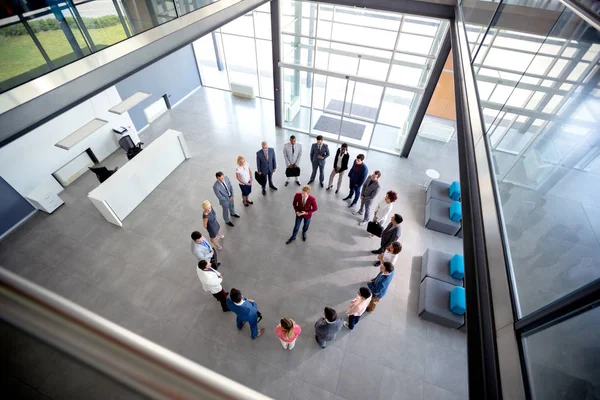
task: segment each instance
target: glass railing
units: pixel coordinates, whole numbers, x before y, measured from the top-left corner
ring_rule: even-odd
[[[44,0],[22,1],[10,0],[2,3],[0,10],[0,94],[26,82],[107,47],[203,7],[219,0]]]

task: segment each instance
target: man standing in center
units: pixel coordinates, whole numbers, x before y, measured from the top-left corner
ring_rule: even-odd
[[[273,185],[272,179],[272,175],[276,170],[276,158],[274,149],[269,147],[267,142],[263,140],[261,149],[256,153],[257,165],[256,170],[258,174],[264,177],[268,178],[269,187],[274,190],[278,190],[278,188]],[[262,184],[262,194],[266,196],[266,187],[267,179],[264,179],[264,184]]]
[[[293,134],[291,137],[290,135],[289,143],[285,143],[283,150],[284,158],[287,168],[294,168],[299,167],[300,157],[302,153],[302,145],[296,143],[296,138]],[[300,182],[299,177],[295,177],[296,183],[298,186],[302,186]],[[289,177],[286,176],[285,186],[289,185]]]
[[[197,271],[198,277],[201,282],[204,291],[211,293],[212,296],[220,302],[223,312],[231,311],[227,308],[226,300],[228,293],[225,292],[222,286],[222,274],[213,269],[210,262],[203,260],[199,261]]]
[[[350,189],[350,193],[342,200],[347,200],[351,199],[354,194],[354,198],[349,206],[349,208],[353,207],[357,203],[360,196],[361,187],[364,183],[367,177],[368,173],[368,169],[364,161],[365,156],[363,154],[359,154],[356,158],[353,165],[348,174],[350,181],[349,185]]]
[[[223,210],[223,218],[226,224],[232,227],[235,225],[230,221],[229,215],[231,212],[231,216],[238,218],[240,217],[235,210],[234,203],[233,188],[230,181],[228,177],[224,175],[221,171],[216,173],[216,181],[213,186],[213,190]]]
[[[310,179],[308,183],[309,185],[314,181],[318,167],[320,174],[319,178],[321,187],[324,187],[324,171],[326,159],[330,154],[328,147],[328,145],[323,143],[323,136],[319,135],[316,139],[316,143],[313,143],[311,147],[310,158],[312,165],[312,171]]]
[[[246,322],[249,323],[251,331],[251,338],[255,339],[263,334],[265,328],[258,329],[258,316],[259,314],[256,302],[251,299],[244,298],[239,290],[235,288],[232,288],[226,302],[227,308],[236,314],[236,323],[238,330],[242,330]]]
[[[305,185],[300,193],[296,193],[293,200],[293,206],[296,216],[293,233],[286,243],[289,244],[295,239],[303,219],[304,223],[302,233],[303,241],[306,241],[306,233],[309,227],[312,215],[318,209],[316,199],[310,195],[311,190],[310,186]]]
[[[369,176],[363,186],[362,185],[361,203],[359,210],[353,212],[354,215],[358,214],[362,216],[364,208],[364,217],[359,223],[360,227],[368,222],[370,218],[371,208],[373,202],[380,190],[380,185],[378,180],[381,175],[380,171],[376,171],[371,175]]]

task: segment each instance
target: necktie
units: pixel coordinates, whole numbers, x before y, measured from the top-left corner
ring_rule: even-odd
[[[266,151],[264,152],[266,160],[268,161],[269,157],[268,156],[268,151]]]
[[[292,155],[294,155],[295,151],[295,147],[296,146],[292,145]]]
[[[387,225],[389,226],[385,229],[384,233],[389,231],[392,227],[394,225],[389,224],[391,225]]]
[[[229,190],[227,186],[224,182],[221,182],[224,188],[225,188],[228,195],[229,196],[231,196],[231,192]]]
[[[321,147],[321,145],[318,145],[318,149],[320,153]]]
[[[210,245],[204,240],[203,239],[202,244],[203,246],[210,250],[211,250]]]
[[[303,207],[304,207],[306,202],[306,198],[303,198]]]

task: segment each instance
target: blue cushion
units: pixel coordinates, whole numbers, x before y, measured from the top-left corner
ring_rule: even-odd
[[[455,181],[450,185],[449,190],[449,196],[452,200],[457,201],[461,200],[460,199],[461,194],[460,189],[460,185],[458,181]]]
[[[464,259],[463,255],[456,254],[450,259],[449,266],[449,274],[455,279],[459,279],[459,280],[464,278]]]
[[[449,217],[452,221],[459,222],[462,220],[462,210],[461,203],[457,201],[456,201],[451,204],[451,205],[449,209]]]
[[[466,310],[466,296],[465,289],[458,286],[451,290],[450,295],[450,311],[455,314],[460,315],[465,314]]]

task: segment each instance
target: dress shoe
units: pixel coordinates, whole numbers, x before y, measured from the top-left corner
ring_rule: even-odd
[[[358,210],[356,210],[351,213],[354,215],[358,215],[356,214],[361,215],[363,214],[362,211]]]
[[[359,221],[358,224],[360,226],[362,226],[366,224],[366,221]]]
[[[231,222],[227,222],[226,225],[233,227],[236,226]]]
[[[217,267],[221,265],[221,264],[219,261],[217,264]],[[230,293],[227,292],[226,294],[228,295]]]
[[[247,323],[243,322],[242,325],[242,327],[240,328],[237,329],[241,331],[245,325]]]
[[[301,185],[300,181],[296,181],[296,183],[298,186],[302,186]]]
[[[278,190],[278,188],[274,186],[270,186],[270,188],[274,190]]]
[[[347,207],[351,208],[355,206],[356,204],[357,203],[352,203]]]
[[[372,265],[376,266],[380,266],[381,262],[379,261],[377,261]]]
[[[251,204],[248,203],[244,203],[244,206],[247,207]]]
[[[266,328],[260,328],[258,331],[257,337],[261,336],[264,333],[265,329]],[[253,340],[255,339],[257,338],[253,338]]]
[[[289,183],[290,182],[286,181],[284,186],[286,186],[287,187]]]
[[[261,194],[266,195],[266,191],[263,187],[262,192],[263,193]],[[250,204],[252,204],[251,202]]]
[[[322,189],[324,186],[324,185],[321,181],[320,185]]]
[[[344,200],[348,200],[352,198],[352,196],[350,195],[342,199]]]
[[[381,254],[382,252],[378,249],[376,250],[370,251],[374,254]]]
[[[306,241],[307,235],[303,234],[302,237],[303,241]]]
[[[290,244],[290,243],[296,239],[293,238],[291,238],[286,241],[286,245]]]
[[[328,186],[326,190],[328,191],[334,186],[331,185],[329,186]]]
[[[247,203],[251,205],[255,204],[253,202],[248,200]]]
[[[237,214],[232,214],[233,217],[239,218],[241,217]]]
[[[314,182],[314,179],[310,179],[312,180],[309,180],[307,184],[309,184],[309,185]]]
[[[338,190],[336,190],[335,193],[336,194],[340,191]]]

